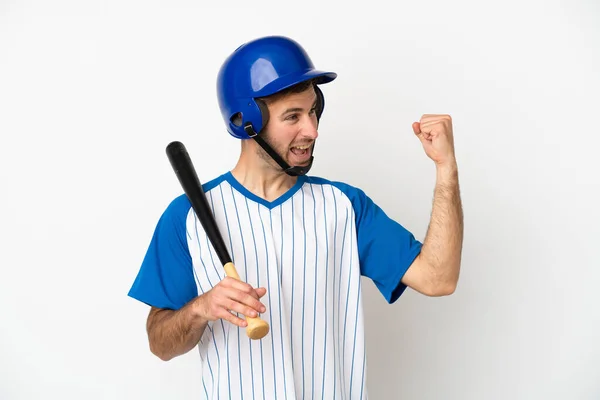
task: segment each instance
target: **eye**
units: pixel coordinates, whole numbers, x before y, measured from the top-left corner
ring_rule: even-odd
[[[316,107],[314,107],[310,110],[310,114],[314,114],[316,111]]]
[[[298,119],[297,114],[292,114],[290,115],[284,119],[287,121],[294,121]]]

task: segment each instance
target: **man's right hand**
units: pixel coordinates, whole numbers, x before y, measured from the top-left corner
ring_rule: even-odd
[[[226,277],[211,289],[195,299],[193,307],[196,314],[209,321],[214,321],[218,319],[224,319],[240,327],[247,327],[247,321],[234,315],[231,311],[250,317],[257,317],[258,313],[262,313],[266,311],[266,307],[258,300],[266,294],[266,289],[262,287],[255,289],[246,283],[230,277]]]

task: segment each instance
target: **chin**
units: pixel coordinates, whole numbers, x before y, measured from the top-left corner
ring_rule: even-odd
[[[307,159],[303,161],[297,162],[286,160],[286,163],[291,166],[298,166],[305,167],[309,165],[310,163],[310,158]]]

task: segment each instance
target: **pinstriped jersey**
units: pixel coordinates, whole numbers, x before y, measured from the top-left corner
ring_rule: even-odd
[[[261,341],[247,338],[245,330],[223,320],[210,322],[197,347],[202,367],[202,395],[207,399],[367,399],[366,374],[366,352],[364,340],[361,276],[371,278],[389,304],[395,302],[407,287],[400,281],[423,245],[404,227],[390,218],[361,190],[347,184],[309,176],[299,176],[295,185],[275,201],[269,202],[251,193],[228,172],[203,186],[210,207],[241,279],[254,287],[264,287],[268,290],[261,300],[268,310],[259,316],[269,324],[270,332]],[[170,204],[161,216],[137,276],[129,292],[130,296],[152,306],[177,310],[194,298],[210,289],[225,277],[224,270],[186,196],[182,194]]]

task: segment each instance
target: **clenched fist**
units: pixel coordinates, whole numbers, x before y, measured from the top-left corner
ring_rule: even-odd
[[[439,166],[451,165],[456,162],[455,158],[453,134],[452,121],[450,115],[442,114],[424,114],[421,118],[419,122],[413,122],[412,127],[414,132],[420,140],[427,155],[430,158]]]
[[[194,307],[199,316],[207,320],[212,321],[219,319],[223,319],[243,328],[247,326],[246,320],[238,317],[231,312],[235,312],[250,317],[257,317],[259,313],[264,312],[266,307],[258,300],[266,294],[266,288],[259,288],[255,289],[246,283],[230,277],[226,277],[210,290],[196,298]]]

